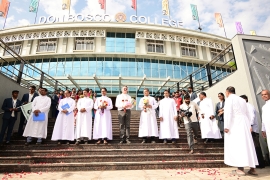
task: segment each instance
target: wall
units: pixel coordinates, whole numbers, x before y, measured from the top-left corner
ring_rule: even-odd
[[[212,98],[213,102],[216,103],[218,102],[218,92],[225,92],[225,90],[228,86],[232,86],[236,88],[236,95],[247,95],[251,104],[253,104],[257,112],[257,116],[259,119],[259,132],[261,132],[261,109],[264,103],[261,99],[260,94],[262,90],[266,88],[269,89],[270,83],[269,75],[270,67],[268,70],[267,59],[269,63],[270,50],[269,52],[270,44],[270,38],[268,37],[251,36],[245,35],[236,35],[232,40],[235,56],[237,67],[239,69],[229,76],[206,91],[208,97]],[[264,154],[268,153],[266,146],[265,140],[261,138],[260,140]],[[264,65],[254,62],[254,57],[259,59]],[[254,70],[254,65],[258,70],[260,75],[258,77]],[[254,46],[256,50],[252,50]]]
[[[21,99],[23,95],[23,94],[28,93],[28,89],[21,87],[20,85],[6,77],[2,74],[0,72],[0,84],[3,86],[0,86],[0,104],[1,108],[0,112],[3,112],[2,107],[2,106],[4,99],[9,98],[10,98],[13,90],[18,90],[19,92],[19,99]],[[18,118],[16,122],[14,127],[14,131],[17,132],[20,118]],[[0,115],[0,127],[2,127],[2,115]],[[20,117],[20,114],[18,114],[19,116],[17,117]]]

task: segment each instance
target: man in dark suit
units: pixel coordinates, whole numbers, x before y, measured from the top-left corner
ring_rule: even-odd
[[[29,91],[29,93],[24,94],[21,101],[22,103],[22,105],[24,105],[28,103],[33,102],[34,98],[40,95],[34,91],[36,91],[36,87],[34,86],[30,86]],[[23,132],[23,128],[25,123],[25,119],[26,120],[24,115],[22,114],[24,113],[21,113],[20,120],[20,122],[18,130],[18,135],[21,136],[22,136]]]
[[[58,113],[57,106],[59,102],[59,97],[56,95],[58,95],[58,91],[56,89],[54,93],[51,97],[51,104],[52,116],[53,118],[57,118]]]
[[[6,130],[7,129],[8,129],[7,133],[6,142],[7,146],[10,142],[10,140],[13,129],[15,122],[17,119],[17,112],[21,109],[17,107],[21,106],[21,102],[18,98],[19,91],[15,90],[13,91],[12,92],[12,98],[8,98],[4,100],[2,107],[2,110],[4,110],[3,118],[3,122],[1,131],[0,136],[0,144],[4,143],[3,142],[3,140]]]

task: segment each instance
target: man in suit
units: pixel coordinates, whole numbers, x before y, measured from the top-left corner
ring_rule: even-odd
[[[17,112],[21,109],[17,107],[21,106],[21,102],[18,98],[19,91],[18,90],[14,90],[13,92],[12,90],[12,98],[6,98],[3,103],[2,108],[2,110],[4,110],[3,118],[3,122],[1,131],[0,136],[0,144],[4,143],[3,142],[3,140],[6,130],[7,129],[8,129],[7,133],[6,142],[7,145],[10,144],[10,140],[13,129],[15,122],[17,119]]]
[[[56,89],[54,93],[51,97],[51,104],[52,116],[53,118],[57,118],[58,113],[57,106],[59,102],[58,92]]]
[[[191,102],[192,101],[196,99],[197,98],[197,94],[193,92],[193,87],[189,87],[188,89],[188,93],[190,97]]]
[[[220,130],[222,136],[224,137],[224,111],[225,101],[225,97],[223,93],[219,93],[218,96],[218,97],[220,101],[220,103],[219,101],[216,105],[215,112],[216,117],[218,121],[218,126]]]
[[[34,91],[36,91],[36,87],[34,86],[30,86],[29,91],[29,93],[24,94],[21,101],[22,103],[22,105],[24,105],[28,103],[33,102],[34,98],[40,95]],[[24,113],[21,113],[20,118],[20,122],[18,130],[18,135],[21,136],[22,136],[23,132],[23,127],[25,123],[25,119],[26,120],[24,115],[22,114]]]

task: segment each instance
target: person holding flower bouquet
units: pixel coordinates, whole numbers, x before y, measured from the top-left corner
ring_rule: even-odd
[[[149,96],[149,90],[150,89],[146,88],[144,90],[144,97],[140,100],[139,104],[139,108],[142,109],[141,115],[140,118],[139,133],[139,137],[143,138],[142,144],[146,143],[147,137],[151,137],[151,143],[155,143],[154,137],[158,137],[158,129],[156,115],[155,110],[158,106],[157,102],[156,101],[154,97]]]
[[[125,85],[122,89],[122,94],[118,95],[116,99],[116,106],[118,109],[118,116],[120,127],[120,137],[121,139],[120,144],[123,144],[125,140],[127,144],[129,144],[131,143],[129,139],[130,135],[130,124],[131,110],[129,109],[132,109],[132,101],[131,96],[128,95],[128,87],[126,86]]]
[[[112,134],[112,122],[111,113],[110,111],[113,107],[112,102],[110,98],[106,96],[107,92],[107,90],[106,88],[102,88],[101,91],[102,97],[97,98],[94,105],[94,109],[96,109],[96,113],[94,121],[93,138],[93,139],[98,140],[97,144],[100,144],[102,139],[104,140],[104,144],[108,144],[107,140],[111,140],[113,139]]]

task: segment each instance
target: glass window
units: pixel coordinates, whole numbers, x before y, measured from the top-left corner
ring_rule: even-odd
[[[224,55],[223,54],[219,54],[223,51],[221,50],[211,48],[210,50],[211,56],[212,61],[215,57],[217,57],[216,60],[223,62],[225,62],[224,57]]]
[[[41,39],[41,41],[40,39],[38,43],[38,47],[37,51],[40,52],[52,52],[56,51],[57,39]]]
[[[8,47],[14,51],[19,55],[20,55],[22,47],[22,42],[15,42],[11,43],[7,43]],[[13,55],[12,51],[6,50],[8,51],[4,51],[4,56],[9,56]]]
[[[77,37],[75,40],[75,50],[91,51],[95,50],[94,49],[94,38],[92,37]]]
[[[164,53],[164,41],[152,40],[147,40],[146,42],[147,48],[147,52],[156,53]]]
[[[181,50],[182,56],[184,56],[197,57],[196,49],[196,45],[185,44],[181,43]]]
[[[109,32],[107,33],[106,42],[106,52],[113,52],[130,53],[135,53],[135,34],[133,33],[115,33]]]

